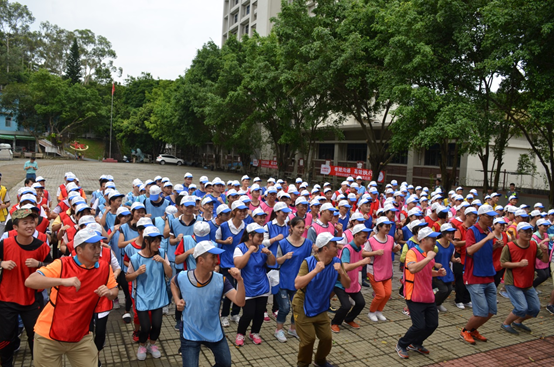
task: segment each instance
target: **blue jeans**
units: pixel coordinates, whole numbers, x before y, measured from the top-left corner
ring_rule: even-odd
[[[515,286],[511,285],[506,285],[506,290],[508,294],[510,300],[514,308],[512,312],[515,315],[522,318],[526,316],[530,316],[535,317],[539,314],[540,310],[540,302],[536,290],[532,287],[525,289],[519,288]]]
[[[286,321],[286,318],[290,311],[291,306],[291,302],[293,298],[296,293],[296,291],[289,290],[285,289],[280,289],[276,296],[278,305],[277,323],[282,324]],[[291,315],[291,324],[294,324],[294,315]]]
[[[226,338],[224,337],[218,342],[213,342],[195,341],[185,340],[181,333],[180,337],[181,343],[181,349],[180,349],[182,356],[183,367],[199,367],[199,356],[202,343],[211,350],[215,358],[215,363],[214,367],[230,367],[232,364],[229,347]]]
[[[474,316],[481,317],[488,317],[490,313],[493,315],[497,314],[497,308],[496,287],[493,281],[492,283],[476,284],[466,284],[466,287],[470,294],[472,303],[473,312]]]
[[[36,180],[36,173],[27,173],[26,176],[27,180],[28,179]]]

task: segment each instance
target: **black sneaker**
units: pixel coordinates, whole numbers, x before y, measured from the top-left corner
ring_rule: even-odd
[[[512,334],[515,335],[519,335],[519,332],[517,331],[510,325],[501,324],[501,328],[507,332]]]
[[[425,347],[421,346],[416,347],[413,345],[409,345],[407,348],[407,350],[411,350],[419,353],[424,355],[428,355],[430,352]]]
[[[407,349],[401,347],[397,344],[395,349],[397,353],[400,357],[400,358],[404,359],[408,359],[409,358],[408,351]]]
[[[549,313],[554,315],[554,305],[547,305],[546,308]]]
[[[324,364],[323,365],[317,364],[314,361],[314,366],[317,367],[335,367],[335,365],[334,365],[329,362],[327,362]]]

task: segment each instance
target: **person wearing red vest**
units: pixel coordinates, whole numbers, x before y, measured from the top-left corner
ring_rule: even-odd
[[[0,284],[0,361],[3,367],[13,367],[13,355],[17,344],[18,328],[18,314],[22,320],[27,333],[29,346],[33,351],[33,343],[34,337],[33,328],[43,306],[42,293],[29,289],[24,286],[25,279],[39,267],[52,261],[49,246],[44,242],[33,237],[35,231],[37,214],[29,209],[17,209],[11,217],[17,234],[0,241],[0,256],[2,272]]]
[[[50,300],[41,313],[35,325],[34,360],[34,367],[61,367],[64,354],[72,366],[98,366],[98,352],[93,340],[93,336],[89,331],[90,321],[103,297],[113,301],[118,294],[117,285],[112,269],[107,262],[99,260],[102,247],[101,242],[104,238],[91,228],[84,228],[77,233],[74,240],[76,255],[64,257],[53,262],[49,265],[40,269],[27,278],[25,285],[32,289],[40,289],[51,288]]]
[[[538,244],[532,240],[533,228],[529,223],[521,222],[517,226],[517,231],[518,239],[503,247],[500,260],[502,267],[506,269],[504,277],[505,286],[511,302],[514,308],[502,324],[502,329],[512,334],[520,334],[514,327],[527,332],[531,332],[530,328],[523,324],[523,321],[537,316],[540,310],[540,302],[536,291],[533,286],[533,282],[535,274],[535,259],[539,259],[545,263],[549,260],[547,243]]]
[[[423,342],[433,333],[438,326],[438,312],[435,303],[435,297],[432,284],[433,277],[442,276],[446,275],[445,269],[439,264],[435,264],[435,259],[436,253],[433,251],[436,244],[436,239],[440,234],[440,232],[434,232],[431,228],[425,227],[418,232],[418,240],[419,244],[409,250],[406,256],[406,265],[404,271],[405,286],[404,287],[404,295],[411,316],[412,324],[404,336],[400,338],[396,346],[396,351],[399,356],[404,359],[409,358],[408,349],[426,355],[430,352],[423,346]]]

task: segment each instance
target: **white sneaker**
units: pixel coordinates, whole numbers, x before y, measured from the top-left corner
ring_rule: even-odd
[[[465,303],[464,306],[467,307],[472,308],[472,302],[467,302],[469,303]]]
[[[161,357],[161,353],[158,348],[157,345],[154,345],[148,344],[147,348],[147,352],[151,354],[153,358],[159,358]]]
[[[222,317],[221,322],[221,323],[223,327],[228,327],[230,326],[229,319],[228,317]]]
[[[288,332],[288,334],[298,339],[299,339],[299,337],[296,331],[296,329],[290,329],[289,327]]]
[[[283,329],[280,329],[275,331],[274,335],[277,339],[279,342],[284,343],[288,340],[287,339],[285,336]]]
[[[456,307],[463,310],[464,308],[465,310],[465,307],[463,303],[456,303]]]
[[[231,318],[232,321],[238,324],[240,320],[240,316],[238,315],[232,315]]]
[[[377,317],[376,313],[370,312],[368,314],[369,319],[374,322],[378,322],[379,321]]]
[[[163,315],[168,315],[169,311],[169,310],[168,306],[164,307],[163,307],[162,311]]]
[[[376,311],[375,313],[379,321],[385,321],[387,320],[385,316],[380,311]]]
[[[355,301],[351,298],[349,298],[350,304],[353,306],[355,306]]]
[[[137,359],[142,361],[143,360],[147,359],[146,358],[147,349],[146,346],[139,345],[137,355]]]
[[[441,312],[447,312],[447,309],[442,305],[438,305],[440,306],[437,306],[438,311]]]
[[[113,308],[115,309],[119,309],[120,307],[120,306],[118,298],[116,298],[115,300],[114,298],[113,304]]]

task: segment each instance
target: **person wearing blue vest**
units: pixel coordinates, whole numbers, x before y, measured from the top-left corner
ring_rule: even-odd
[[[339,214],[338,223],[342,224],[343,229],[347,229],[350,219],[351,213],[350,209],[352,205],[349,205],[347,200],[340,200],[338,206],[339,210]]]
[[[109,229],[107,238],[111,248],[114,253],[117,260],[121,267],[123,266],[123,256],[124,254],[123,249],[118,246],[120,231],[120,227],[131,219],[131,213],[128,208],[121,206],[123,207],[118,208],[113,226]],[[129,321],[130,319],[130,312],[132,304],[127,281],[125,279],[125,274],[122,270],[116,279],[119,287],[123,290],[125,298],[125,315],[126,313]],[[114,301],[114,309],[119,309],[120,305],[117,297]]]
[[[198,219],[194,214],[196,203],[192,196],[185,196],[180,199],[180,203],[177,214],[181,214],[170,221],[169,224],[169,247],[171,248],[170,252],[175,253],[176,246],[180,243],[183,237],[192,235],[194,226]],[[173,263],[172,265],[174,276],[184,269],[182,264]],[[176,321],[175,330],[180,330],[180,326],[181,312],[177,310],[175,316]],[[179,199],[182,196],[178,196]]]
[[[232,365],[230,350],[219,317],[220,304],[223,296],[241,308],[245,303],[245,289],[240,270],[231,267],[228,272],[238,285],[236,290],[228,278],[219,273],[215,272],[218,260],[218,255],[225,251],[214,246],[212,241],[201,241],[196,246],[192,255],[196,263],[195,269],[185,271],[172,278],[171,287],[177,310],[182,311],[182,331],[180,335],[182,362],[183,367],[199,367],[199,357],[201,345],[208,347],[214,355],[216,367],[228,367]]]
[[[140,201],[140,195],[141,197],[140,188],[142,184],[143,186],[143,182],[140,179],[136,178],[138,179],[133,180],[132,186],[133,185],[132,191],[128,192],[125,198],[125,200],[124,205],[129,207],[135,202]]]
[[[165,200],[161,195],[161,189],[158,185],[154,185],[149,188],[150,196],[145,200],[144,204],[147,214],[150,214],[152,219],[163,216],[165,212],[165,208],[170,205],[169,201]]]
[[[246,302],[243,308],[243,313],[239,321],[235,344],[238,346],[243,346],[247,328],[252,321],[251,331],[248,338],[256,345],[263,343],[259,333],[264,320],[264,314],[270,292],[270,287],[266,271],[266,265],[272,267],[276,262],[275,255],[267,248],[262,244],[266,230],[257,223],[251,223],[246,228],[242,237],[241,242],[234,251],[233,260],[236,267],[241,270],[241,275],[244,280],[246,295]]]
[[[124,195],[120,193],[116,190],[114,190],[109,193],[108,198],[108,205],[105,207],[104,212],[97,215],[100,219],[100,223],[106,231],[113,227],[117,213],[118,208],[121,207],[122,201]]]
[[[314,366],[319,367],[333,367],[327,360],[332,347],[332,334],[330,326],[330,320],[327,314],[329,306],[329,298],[338,279],[344,288],[349,288],[351,282],[342,265],[340,260],[337,256],[337,241],[341,241],[343,237],[335,237],[326,231],[318,235],[315,244],[315,254],[305,259],[302,263],[295,281],[295,287],[297,291],[292,303],[297,333],[300,339],[297,361],[297,367],[308,367],[312,362],[313,349],[316,337],[320,340],[314,359]]]
[[[197,221],[194,225],[194,234],[190,236],[188,235],[183,237],[180,243],[179,243],[175,252],[175,264],[186,264],[186,269],[191,270],[195,269],[196,265],[195,260],[192,255],[196,246],[198,242],[205,241],[210,241],[210,227],[208,222],[202,221]]]
[[[405,286],[404,289],[404,296],[409,309],[412,322],[412,325],[403,337],[399,339],[395,349],[398,355],[403,359],[409,358],[408,350],[412,350],[418,353],[426,355],[430,352],[423,346],[423,342],[435,331],[438,326],[438,312],[435,303],[435,297],[432,284],[433,277],[441,276],[445,276],[447,271],[443,268],[436,270],[435,261],[436,252],[434,250],[436,242],[436,238],[441,234],[438,232],[434,232],[431,228],[425,227],[418,232],[418,240],[419,244],[409,250],[406,256],[406,265],[404,271]]]
[[[137,360],[145,360],[147,351],[154,358],[160,358],[161,354],[156,344],[155,344],[160,334],[163,316],[162,308],[168,305],[169,301],[166,289],[165,277],[171,277],[172,271],[166,253],[160,247],[162,235],[156,226],[147,226],[143,232],[143,242],[140,251],[133,255],[130,260],[127,272],[126,279],[134,282],[133,294],[140,323],[139,344],[137,355]],[[149,340],[148,345],[145,343]]]
[[[452,291],[452,284],[454,281],[454,275],[451,269],[450,263],[459,263],[462,261],[454,256],[455,248],[452,242],[456,229],[449,223],[445,223],[440,226],[441,237],[437,242],[437,247],[438,251],[435,258],[436,262],[440,263],[446,271],[446,275],[433,278],[433,289],[439,289],[435,294],[435,302],[439,312],[447,312],[447,309],[443,306],[443,302],[448,298]]]
[[[302,237],[305,230],[305,222],[303,218],[298,217],[294,217],[289,221],[290,229],[290,235],[279,242],[278,254],[277,261],[280,266],[279,289],[277,300],[279,304],[279,309],[277,317],[277,327],[274,336],[281,342],[286,342],[287,340],[284,334],[283,328],[286,318],[290,311],[290,304],[296,293],[296,289],[294,285],[294,281],[303,260],[311,255],[313,242]],[[298,338],[293,315],[291,315],[291,324],[287,334]]]
[[[220,256],[220,272],[229,279],[234,287],[237,283],[229,276],[228,269],[235,267],[233,257],[235,248],[240,244],[245,228],[244,219],[246,216],[248,209],[241,201],[235,201],[232,205],[231,218],[226,222],[222,223],[216,232],[216,242],[224,251]],[[221,315],[223,327],[229,327],[229,314],[231,305],[231,301],[225,298],[222,305]],[[231,312],[231,319],[238,324],[240,319],[239,315],[240,309],[237,305],[233,305]]]
[[[210,226],[210,240],[216,243],[216,233],[220,226],[225,222],[229,220],[231,210],[225,203],[217,207],[216,216],[211,220],[207,222]],[[218,247],[217,243],[215,247]]]

